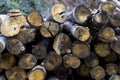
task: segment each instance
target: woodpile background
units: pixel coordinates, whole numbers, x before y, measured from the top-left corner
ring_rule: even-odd
[[[57,1],[55,3],[50,10],[49,14],[44,19],[40,12],[34,11],[30,12],[27,17],[23,16],[22,12],[17,9],[8,10],[8,14],[4,15],[0,15],[0,53],[0,80],[82,80],[80,79],[87,80],[120,80],[120,23],[120,14],[119,5],[116,0],[110,1],[100,2],[96,10],[95,6],[89,7],[84,4],[79,5],[79,0],[72,6],[68,7],[67,1],[61,0],[61,2]]]

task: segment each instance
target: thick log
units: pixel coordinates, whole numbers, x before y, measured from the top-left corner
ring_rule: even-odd
[[[19,10],[17,9],[16,9],[9,10],[9,13],[7,15],[11,17],[21,16],[22,14],[23,13]]]
[[[43,62],[46,69],[46,70],[51,71],[52,71],[59,67],[62,63],[62,58],[59,54],[58,56],[55,52],[50,52],[50,54],[45,58]]]
[[[98,24],[100,28],[101,27],[106,24],[107,24],[109,20],[109,16],[107,12],[103,11],[100,11],[100,12],[93,15],[92,18],[93,23],[95,23],[98,27]]]
[[[78,69],[77,67],[77,72],[79,76],[85,77],[89,77],[90,75],[89,74],[90,70],[88,66],[84,63],[82,63],[79,67]]]
[[[14,36],[18,34],[20,30],[20,29],[24,24],[25,26],[26,20],[24,16],[18,16],[16,17],[9,17],[6,19],[4,19],[6,20],[2,22],[1,27],[1,33],[5,36],[9,36],[7,37],[11,36]]]
[[[7,41],[6,37],[5,37],[2,35],[0,35],[0,53],[2,53],[6,47],[6,41]]]
[[[120,42],[120,36],[117,36],[116,40],[113,42],[112,42],[110,46],[113,51],[119,54],[120,54],[120,44],[119,46]]]
[[[89,8],[84,5],[80,5],[76,7],[72,10],[72,11],[68,17],[68,21],[69,20],[73,22],[75,22],[81,24],[86,24],[91,15],[91,12]]]
[[[116,4],[112,1],[108,1],[103,3],[100,5],[101,10],[105,11],[110,15],[112,15],[114,10],[115,10],[116,6]]]
[[[53,37],[59,32],[60,28],[58,24],[58,23],[47,21],[43,23],[42,27],[40,27],[40,32],[42,36],[47,38],[52,37]]]
[[[27,78],[30,80],[45,80],[46,74],[46,73],[42,67],[43,66],[39,66],[39,68],[36,68],[32,70],[27,74]]]
[[[36,30],[33,28],[22,28],[19,33],[14,37],[19,40],[24,44],[34,41],[36,33]]]
[[[63,62],[65,67],[68,68],[74,68],[74,69],[79,67],[81,63],[81,62],[79,58],[70,54],[67,54],[63,56]]]
[[[93,53],[91,53],[88,57],[83,60],[85,60],[85,64],[89,67],[92,68],[99,65],[99,60],[97,56]]]
[[[117,60],[117,55],[114,51],[110,51],[110,54],[106,56],[103,60],[106,62],[111,63],[112,62],[116,62]]]
[[[13,54],[7,53],[3,53],[5,54],[1,54],[0,59],[0,68],[5,69],[7,69],[5,70],[12,68],[10,67],[14,67],[13,66],[16,62],[15,56]]]
[[[38,27],[42,25],[43,21],[43,19],[41,13],[37,12],[38,11],[34,11],[30,13],[29,13],[27,17],[28,22],[33,26]]]
[[[25,50],[25,46],[18,40],[13,38],[12,38],[8,39],[8,40],[6,44],[7,50],[12,54],[18,55],[22,54]]]
[[[106,74],[104,68],[100,66],[97,66],[95,67],[90,70],[90,74],[93,79],[99,80],[104,78]]]
[[[105,43],[97,43],[94,47],[96,54],[101,57],[105,57],[109,55],[110,53],[110,48],[109,44]]]
[[[80,26],[76,24],[70,22],[66,22],[62,25],[62,29],[64,29],[68,31],[77,39],[81,41],[87,41],[89,39],[90,35],[89,28],[84,26]]]
[[[113,75],[108,79],[111,80],[120,80],[120,75]]]
[[[115,31],[110,27],[106,27],[102,29],[101,29],[98,35],[100,40],[104,42],[113,42],[115,39]]]
[[[60,3],[56,3],[58,4],[54,4],[51,9],[51,12],[49,16],[46,20],[49,21],[53,21],[53,20],[57,22],[62,23],[66,21],[67,16],[65,15],[61,15],[63,14],[64,14],[64,13],[66,9],[64,5]]]
[[[18,64],[18,66],[22,69],[31,69],[36,65],[37,61],[35,57],[36,56],[34,56],[31,54],[24,54],[24,55],[20,57]]]
[[[71,52],[70,50],[71,48],[71,41],[69,36],[63,33],[60,33],[55,37],[53,45],[53,49],[55,50],[58,55],[63,54],[65,54]]]
[[[78,57],[83,59],[84,58],[88,57],[90,54],[90,48],[89,44],[81,42],[75,42],[72,44],[72,48],[71,51],[72,49],[72,54]]]
[[[106,65],[106,73],[111,76],[114,75],[116,75],[118,72],[118,66],[117,65],[113,63],[110,63]]]
[[[114,27],[112,28],[120,27],[120,22],[119,24],[120,18],[120,12],[116,13],[114,13],[110,18],[110,24]]]
[[[15,66],[9,70],[8,69],[5,73],[7,77],[8,80],[26,80],[26,72],[22,69],[17,66]]]
[[[48,39],[44,39],[42,40],[32,49],[32,53],[36,58],[37,59],[44,59],[47,55],[47,49],[49,44],[49,40]]]

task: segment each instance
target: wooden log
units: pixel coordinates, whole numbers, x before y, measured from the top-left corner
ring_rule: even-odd
[[[45,80],[46,74],[46,73],[42,67],[41,65],[40,68],[36,68],[32,70],[27,74],[27,78],[30,80]]]
[[[108,79],[111,80],[120,80],[120,76],[118,75],[113,75]]]
[[[112,1],[108,1],[103,3],[100,5],[101,10],[107,11],[106,12],[110,15],[112,15],[114,10],[115,10],[116,6],[116,4]]]
[[[120,12],[116,13],[114,13],[110,18],[110,24],[114,27],[112,28],[120,27],[120,22],[119,24],[120,18],[120,13],[119,15]]]
[[[77,67],[77,74],[80,76],[85,77],[89,77],[90,75],[89,74],[90,70],[88,66],[84,63],[82,63],[79,67],[78,69]]]
[[[56,3],[58,4],[54,4],[51,9],[51,13],[50,14],[46,20],[49,21],[53,21],[53,20],[57,22],[62,23],[66,21],[67,16],[65,15],[61,15],[65,13],[66,9],[64,5],[60,3]]]
[[[58,66],[60,67],[55,70],[54,71],[54,72],[57,76],[59,79],[60,80],[66,80],[69,74],[70,75],[71,74],[71,70],[68,68],[63,67],[65,66]]]
[[[114,75],[116,75],[118,72],[118,66],[117,65],[113,63],[110,63],[106,65],[106,73],[111,76]]]
[[[116,62],[117,60],[117,55],[114,51],[110,51],[110,54],[106,56],[103,60],[106,62],[111,63],[112,62]]]
[[[84,5],[78,5],[78,6],[74,8],[68,17],[68,21],[69,20],[73,22],[75,22],[81,24],[86,24],[91,15],[91,12],[89,8]]]
[[[36,65],[37,61],[35,57],[36,56],[34,56],[31,54],[25,54],[22,56],[21,57],[19,60],[18,65],[21,69],[31,69]]]
[[[18,9],[13,9],[8,11],[10,12],[7,14],[7,15],[11,17],[21,16],[22,14],[22,12]]]
[[[0,35],[0,53],[2,53],[6,47],[6,42],[7,40],[5,39],[7,38],[2,35]]]
[[[98,35],[100,40],[104,42],[111,42],[115,40],[115,32],[112,28],[108,27],[104,27],[106,28],[101,29]]]
[[[17,20],[13,17],[9,17],[11,18],[8,18],[2,23],[1,28],[1,33],[5,36],[9,36],[7,37],[17,35],[19,33],[20,29],[21,26],[17,23]]]
[[[74,69],[79,67],[81,63],[81,62],[79,58],[70,54],[67,54],[63,56],[63,62],[65,67],[68,68],[74,68]]]
[[[40,26],[40,32],[42,36],[47,38],[52,37],[53,37],[59,32],[60,28],[58,24],[58,23],[47,21],[48,22],[44,22],[42,26],[41,28]]]
[[[15,56],[13,54],[7,53],[3,53],[2,55],[1,53],[0,60],[0,68],[8,70],[6,69],[9,69],[13,67],[13,66],[16,62]]]
[[[17,66],[15,66],[9,70],[8,69],[5,73],[8,80],[26,80],[26,72],[22,69]]]
[[[90,74],[93,79],[99,80],[104,78],[106,74],[104,68],[100,66],[97,66],[95,67],[90,70]]]
[[[100,28],[101,27],[107,23],[108,23],[109,19],[109,17],[108,13],[104,11],[100,11],[100,12],[93,15],[92,18],[93,23],[95,23],[98,27],[98,24]]]
[[[43,19],[41,13],[37,12],[38,11],[34,11],[30,13],[29,13],[27,17],[28,22],[33,26],[38,27],[42,25],[43,21]]]
[[[89,56],[90,54],[90,48],[89,44],[81,42],[74,42],[72,45],[71,51],[72,49],[72,54],[78,57],[83,59]]]
[[[109,55],[110,53],[110,48],[109,44],[105,43],[97,43],[94,47],[96,54],[101,57],[105,57]]]
[[[18,55],[22,54],[25,50],[25,46],[18,40],[13,38],[12,38],[8,39],[8,40],[6,44],[7,50],[12,54]]]
[[[49,44],[49,40],[48,39],[44,39],[42,40],[32,49],[32,53],[36,58],[37,59],[44,59],[47,55],[47,49]]]
[[[66,21],[68,22],[66,22],[62,25],[62,29],[64,29],[68,31],[77,39],[81,41],[87,41],[89,39],[90,35],[89,28],[84,26],[79,26],[79,25]]]
[[[89,67],[92,68],[99,65],[99,60],[97,56],[93,53],[91,53],[88,57],[83,60],[85,60],[85,64]]]
[[[55,50],[58,55],[59,55],[62,54],[60,55],[67,53],[69,53],[71,48],[71,41],[69,36],[63,33],[60,33],[55,37],[53,45],[53,49]]]
[[[14,37],[19,40],[24,44],[34,41],[36,33],[36,30],[33,28],[22,28],[19,33]]]
[[[45,58],[43,62],[46,69],[46,70],[51,71],[52,71],[59,67],[62,63],[62,58],[59,54],[58,56],[55,52],[50,52],[50,54]]]
[[[116,40],[113,42],[112,42],[110,46],[113,51],[119,54],[120,54],[120,44],[119,46],[120,42],[120,36],[117,36]]]

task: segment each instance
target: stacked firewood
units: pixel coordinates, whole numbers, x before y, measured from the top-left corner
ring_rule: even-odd
[[[1,32],[0,37],[0,80],[81,80],[79,79],[88,80],[120,80],[120,23],[120,12],[116,10],[116,4],[110,0],[106,2],[102,3],[96,11],[91,9],[84,5],[79,5],[75,7],[70,11],[67,10],[66,6],[60,3],[58,3],[52,6],[51,11],[48,16],[44,19],[40,13],[36,11],[29,13],[27,17],[23,16],[21,11],[14,9],[9,11],[7,15],[0,15],[0,25],[1,23],[0,32]]]

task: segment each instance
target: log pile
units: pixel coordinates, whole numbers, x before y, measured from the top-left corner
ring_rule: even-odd
[[[120,18],[120,12],[116,10],[116,2],[108,1],[101,4],[97,12],[93,13],[93,10],[84,5],[79,5],[75,7],[69,13],[67,9],[62,3],[58,3],[54,5],[51,9],[50,15],[44,20],[40,12],[34,11],[32,12],[26,17],[23,16],[21,11],[14,9],[9,11],[7,15],[2,15],[5,17],[0,17],[0,54],[0,80],[81,80],[79,79],[88,80],[120,80],[120,22],[119,24]]]

